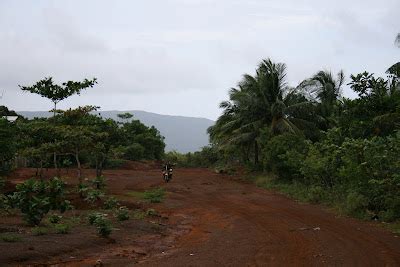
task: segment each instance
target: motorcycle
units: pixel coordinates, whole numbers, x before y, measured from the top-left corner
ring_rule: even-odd
[[[168,168],[168,166],[164,166],[163,173],[163,178],[166,183],[168,183],[172,178],[172,168]]]

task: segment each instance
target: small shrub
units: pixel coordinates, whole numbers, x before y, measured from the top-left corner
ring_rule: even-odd
[[[357,192],[350,192],[347,196],[345,202],[344,210],[346,214],[353,215],[359,217],[365,213],[365,210],[368,205],[368,199],[364,196]]]
[[[105,214],[97,212],[93,212],[89,214],[88,217],[88,221],[90,225],[93,225],[95,223],[96,219],[105,217]]]
[[[151,203],[158,203],[162,202],[163,199],[165,194],[165,190],[162,188],[156,188],[158,189],[149,190],[144,192],[143,196],[145,200],[149,201]]]
[[[146,213],[141,210],[138,209],[134,211],[133,216],[135,219],[140,220],[144,219],[146,215]]]
[[[106,178],[103,176],[97,176],[92,182],[93,186],[97,189],[104,189],[106,186]]]
[[[129,213],[129,209],[127,207],[121,206],[120,208],[116,210],[115,215],[116,218],[120,221],[124,221],[129,219],[130,217]]]
[[[86,196],[84,200],[89,203],[93,204],[94,203],[98,200],[100,200],[103,196],[104,198],[104,192],[101,191],[101,190],[89,188],[86,193]]]
[[[44,227],[35,226],[35,227],[31,229],[31,233],[36,236],[39,236],[48,234],[48,229]]]
[[[116,198],[112,197],[109,197],[104,203],[104,208],[107,209],[112,209],[116,208],[119,204]]]
[[[325,194],[325,193],[324,189],[320,186],[312,186],[308,192],[307,196],[307,200],[313,203],[321,203],[324,198]]]
[[[148,209],[146,212],[146,216],[159,216],[158,212],[156,210],[152,209]]]
[[[61,234],[67,234],[69,233],[71,228],[69,224],[56,224],[54,227],[54,228],[56,231],[56,233]]]
[[[12,195],[11,199],[14,205],[19,208],[26,222],[32,225],[39,225],[44,216],[51,210],[58,210],[63,212],[71,208],[70,202],[64,198],[65,190],[65,183],[56,177],[49,181],[30,179],[21,184],[18,184],[16,188],[18,190]]]
[[[105,168],[110,169],[118,169],[122,167],[126,162],[126,160],[120,159],[108,159],[105,163]]]
[[[21,240],[21,237],[15,234],[11,233],[2,233],[4,234],[0,234],[0,240],[4,241],[5,242],[16,242]]]
[[[0,195],[0,211],[5,211],[6,213],[10,213],[10,211],[12,208],[12,202],[8,196],[1,194]]]
[[[49,219],[48,219],[51,224],[56,224],[60,222],[62,218],[62,216],[55,214],[53,214],[49,216]]]
[[[98,217],[94,222],[94,226],[96,226],[98,233],[101,237],[108,237],[111,233],[113,228],[112,227],[111,221],[104,217],[104,216],[102,217]]]

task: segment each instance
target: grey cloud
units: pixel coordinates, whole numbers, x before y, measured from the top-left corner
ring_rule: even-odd
[[[398,18],[400,2],[395,0],[371,1],[338,1],[330,3],[315,0],[281,1],[247,0],[219,0],[113,1],[87,0],[55,1],[45,0],[17,5],[17,1],[5,0],[0,2],[0,61],[2,65],[0,76],[0,89],[8,90],[1,102],[17,109],[44,109],[48,107],[47,100],[19,92],[17,84],[30,84],[46,76],[53,76],[59,81],[97,76],[99,83],[94,90],[89,90],[79,97],[74,97],[62,104],[66,107],[81,104],[96,104],[108,109],[143,109],[167,114],[198,115],[214,119],[219,113],[217,103],[226,97],[227,90],[238,82],[243,73],[253,73],[258,62],[264,57],[288,64],[288,83],[294,85],[321,69],[330,69],[335,72],[342,68],[349,74],[367,69],[373,72],[383,72],[389,66],[400,59],[400,50],[393,45],[393,40],[400,29]],[[172,105],[163,105],[165,98],[170,98]],[[346,88],[346,94],[352,95]]]

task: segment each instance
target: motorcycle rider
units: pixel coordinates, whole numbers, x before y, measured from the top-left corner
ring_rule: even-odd
[[[173,164],[168,161],[164,164],[163,168],[163,172],[168,172],[169,178],[170,179],[172,179],[172,173],[173,169],[172,169],[175,164]]]

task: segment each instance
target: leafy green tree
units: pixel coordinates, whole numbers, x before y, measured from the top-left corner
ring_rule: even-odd
[[[78,177],[80,184],[82,181],[81,153],[91,148],[96,150],[100,148],[94,144],[95,140],[101,140],[102,136],[108,133],[97,133],[93,124],[93,116],[89,113],[97,109],[97,107],[91,106],[86,106],[75,109],[70,109],[61,113],[60,115],[55,118],[58,125],[56,130],[60,138],[59,139],[58,143],[62,150],[62,153],[68,155],[73,155],[76,161],[78,172]]]
[[[129,122],[129,119],[133,118],[133,115],[131,113],[125,112],[127,113],[117,114],[118,119],[119,118],[122,119],[125,123]]]
[[[48,181],[30,179],[21,184],[17,184],[16,191],[11,197],[14,205],[21,210],[25,220],[31,225],[39,225],[44,216],[51,210],[59,210],[60,212],[64,212],[71,207],[69,202],[65,198],[65,188],[66,184],[58,178],[53,178],[52,180]]]
[[[92,80],[84,79],[82,82],[70,81],[65,82],[60,85],[54,83],[51,76],[39,81],[35,84],[31,86],[23,86],[19,85],[21,90],[31,92],[29,93],[34,93],[51,100],[54,105],[53,113],[53,117],[55,117],[57,109],[57,104],[61,101],[75,94],[79,95],[82,90],[87,88],[92,87],[97,83],[97,79],[93,78]],[[57,155],[55,152],[53,155],[54,166],[56,170],[58,170],[57,163]]]
[[[16,152],[16,140],[17,142],[16,137],[15,125],[11,124],[7,120],[0,117],[0,172],[6,171],[10,169],[11,163],[10,163],[12,159],[13,159]]]
[[[349,84],[352,89],[359,95],[359,98],[351,101],[347,101],[344,110],[343,114],[340,119],[343,126],[350,130],[356,128],[363,132],[353,134],[352,137],[368,137],[368,135],[387,135],[393,133],[393,131],[400,128],[400,90],[399,81],[397,77],[393,75],[389,75],[387,79],[380,77],[376,78],[374,75],[366,72],[355,75],[351,75],[352,80]]]
[[[92,87],[97,83],[97,79],[93,78],[92,80],[84,79],[82,82],[70,81],[65,82],[60,85],[54,84],[52,77],[49,77],[39,81],[35,84],[31,86],[19,86],[23,91],[27,91],[31,93],[34,93],[51,100],[54,105],[53,111],[55,116],[57,108],[57,104],[61,101],[75,94],[79,95],[82,90],[87,88]]]
[[[7,116],[18,116],[18,115],[15,111],[11,110],[10,110],[5,106],[0,106],[0,117]]]
[[[285,64],[272,62],[269,58],[259,64],[254,77],[245,73],[237,88],[232,88],[229,93],[229,101],[224,101],[220,105],[224,110],[214,126],[210,127],[208,131],[212,142],[216,144],[221,148],[227,150],[231,147],[237,147],[242,153],[247,162],[251,151],[254,157],[254,163],[258,165],[260,148],[259,139],[262,130],[267,128],[271,136],[285,132],[300,133],[299,127],[307,128],[308,123],[305,116],[310,113],[312,109],[313,103],[308,101],[301,92],[290,88],[286,84],[285,80],[286,74],[286,68]],[[301,110],[303,112],[295,112]]]
[[[164,137],[162,137],[160,133],[154,126],[150,127],[146,126],[138,120],[131,120],[133,121],[124,124],[121,129],[121,145],[129,149],[125,153],[125,159],[135,159],[139,160],[141,158],[136,158],[139,154],[143,155],[141,159],[161,159],[164,153],[165,144],[164,141]],[[139,145],[144,148],[144,151],[138,146]]]
[[[55,138],[57,135],[56,128],[54,124],[50,123],[48,119],[35,119],[30,121],[22,122],[17,124],[18,130],[18,148],[21,155],[27,157],[29,161],[29,165],[37,168],[36,175],[42,177],[42,172],[43,168],[49,161],[50,156],[54,153],[60,153],[60,148]]]

